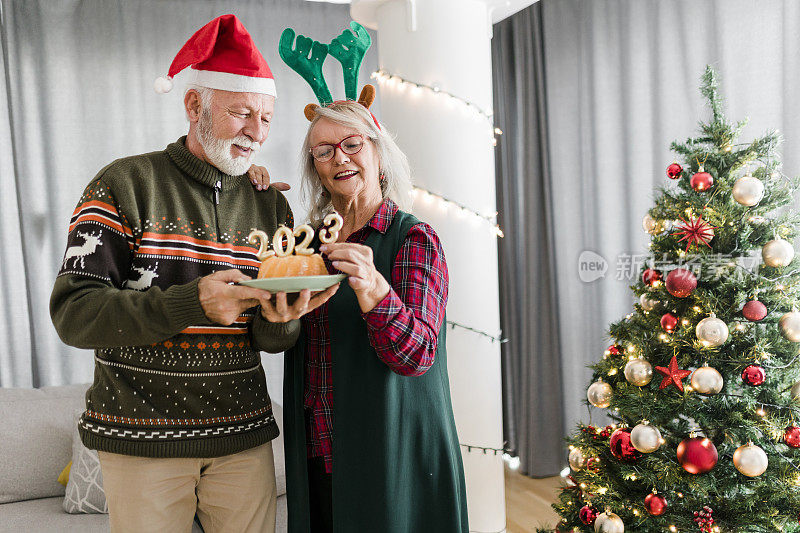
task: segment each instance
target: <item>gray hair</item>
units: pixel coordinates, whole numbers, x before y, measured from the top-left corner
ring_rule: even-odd
[[[211,88],[201,86],[193,84],[188,84],[184,92],[184,96],[189,90],[194,90],[199,93],[200,98],[201,102],[201,112],[206,111],[210,113],[211,103],[212,98],[215,90]],[[188,118],[188,110],[186,113]]]
[[[326,194],[314,164],[314,160],[310,153],[310,133],[317,122],[323,117],[341,125],[355,129],[363,136],[371,140],[376,146],[380,167],[385,177],[381,184],[382,198],[390,198],[403,210],[410,208],[412,184],[410,167],[407,158],[387,131],[376,126],[371,114],[362,104],[352,101],[334,103],[326,107],[315,108],[316,116],[310,124],[302,148],[301,189],[308,212],[309,222],[313,225],[320,224],[325,215],[333,211],[330,195]]]

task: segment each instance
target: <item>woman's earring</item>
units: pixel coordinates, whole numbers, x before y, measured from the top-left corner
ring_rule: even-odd
[[[383,170],[380,170],[379,173],[379,182],[383,183],[385,180],[386,179],[385,174]]]

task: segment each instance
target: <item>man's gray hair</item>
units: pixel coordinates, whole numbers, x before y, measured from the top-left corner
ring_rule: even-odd
[[[412,184],[410,167],[407,158],[390,135],[383,129],[377,128],[370,112],[359,102],[347,101],[316,108],[316,116],[310,124],[302,148],[301,187],[308,212],[309,223],[313,226],[321,225],[323,217],[334,210],[330,196],[324,189],[314,164],[314,160],[310,153],[310,133],[320,118],[324,117],[336,123],[356,130],[364,137],[370,139],[376,146],[379,159],[379,167],[385,177],[381,184],[382,197],[392,199],[402,210],[410,209]]]
[[[192,84],[188,84],[184,92],[184,96],[190,90],[194,90],[198,92],[201,100],[201,111],[206,110],[210,112],[211,102],[212,97],[215,90],[211,88],[201,86]],[[188,118],[188,111],[187,113],[187,120]]]

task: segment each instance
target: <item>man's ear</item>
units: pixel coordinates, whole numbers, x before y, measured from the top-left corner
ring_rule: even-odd
[[[184,96],[184,103],[186,116],[190,123],[198,123],[201,112],[202,102],[199,92],[194,89],[188,89]]]

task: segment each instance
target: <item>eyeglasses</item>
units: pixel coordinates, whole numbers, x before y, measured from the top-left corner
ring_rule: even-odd
[[[320,162],[326,162],[332,159],[334,156],[336,148],[340,148],[343,153],[349,155],[353,155],[357,153],[363,148],[364,140],[361,135],[355,134],[342,139],[338,144],[322,143],[311,148],[310,152],[313,158]]]

